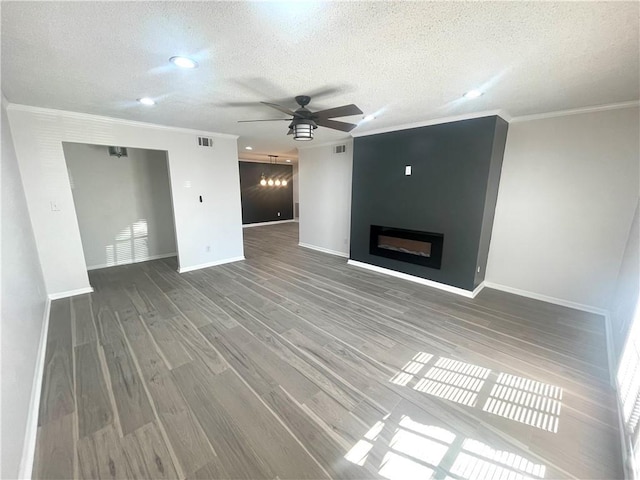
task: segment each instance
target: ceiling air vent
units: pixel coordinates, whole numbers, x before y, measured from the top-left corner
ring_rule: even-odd
[[[203,137],[199,136],[198,139],[198,144],[199,146],[208,147],[213,147],[213,139],[209,137]]]
[[[345,153],[346,151],[346,145],[337,145],[335,146],[334,147],[334,153],[336,154]]]

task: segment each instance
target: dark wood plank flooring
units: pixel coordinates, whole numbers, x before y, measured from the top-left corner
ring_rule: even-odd
[[[56,301],[52,305],[33,478],[269,478],[273,479],[370,478],[409,479],[622,478],[613,392],[608,385],[603,319],[597,316],[488,289],[472,300],[349,266],[344,259],[297,247],[297,223],[244,229],[246,261],[178,275],[175,258],[89,272],[95,293]]]

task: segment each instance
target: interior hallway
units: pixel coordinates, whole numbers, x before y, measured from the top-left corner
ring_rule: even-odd
[[[89,272],[95,293],[56,301],[52,304],[33,478],[452,478],[622,478],[614,397],[608,384],[604,323],[598,316],[487,289],[473,300],[346,265],[345,259],[297,247],[298,223],[244,229],[246,261],[178,275],[174,258]]]

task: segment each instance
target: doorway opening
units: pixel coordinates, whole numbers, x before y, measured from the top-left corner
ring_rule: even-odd
[[[174,216],[168,166],[167,151],[63,142],[63,147],[81,238],[86,265],[89,270],[177,256]]]

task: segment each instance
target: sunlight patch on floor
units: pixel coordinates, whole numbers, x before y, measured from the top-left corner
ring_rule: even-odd
[[[468,479],[522,480],[528,478],[543,479],[547,468],[543,465],[534,463],[519,455],[502,450],[496,450],[481,442],[471,439],[464,439],[462,450],[458,455],[451,470],[453,474],[461,478]]]
[[[397,385],[406,386],[422,369],[433,357],[433,355],[423,352],[419,352],[399,372],[390,379],[391,382]]]
[[[562,388],[515,375],[496,372],[492,377],[490,369],[476,365],[433,355],[425,352],[419,352],[388,380],[396,385],[409,387],[421,392],[473,408],[482,405],[482,411],[553,433],[558,431],[563,392]],[[426,373],[419,375],[428,366]],[[479,398],[483,402],[478,405]]]
[[[501,373],[491,391],[490,395],[483,408],[484,411],[541,429],[555,433],[557,432],[563,392],[561,388],[551,385],[512,375]]]
[[[520,455],[504,450],[496,449],[485,443],[471,438],[458,437],[453,433],[442,427],[420,423],[406,415],[401,415],[396,424],[388,416],[378,422],[354,445],[344,458],[362,467],[368,462],[381,476],[390,480],[404,480],[441,478],[444,472],[449,480],[471,480],[482,479],[505,480],[544,479],[546,466],[532,461]],[[369,454],[375,448],[383,459],[377,466]],[[381,435],[386,425],[387,438]]]
[[[440,358],[433,367],[429,369],[423,378],[419,380],[414,389],[423,392],[458,403],[472,407],[476,405],[477,395],[491,371],[487,369],[470,364],[445,358]]]

